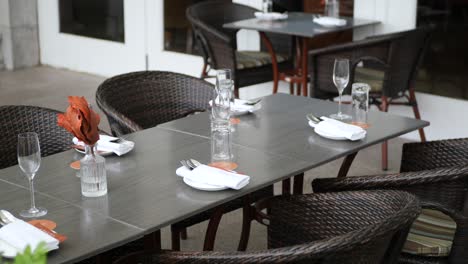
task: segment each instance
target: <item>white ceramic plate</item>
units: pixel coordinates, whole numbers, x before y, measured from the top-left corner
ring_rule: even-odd
[[[228,189],[227,187],[221,186],[217,186],[201,183],[192,181],[189,179],[184,177],[183,180],[186,184],[193,188],[204,191],[219,191]]]
[[[347,138],[341,136],[337,136],[325,133],[319,130],[318,132],[315,128],[315,124],[313,122],[309,121],[309,126],[313,127],[315,132],[319,135],[325,138],[333,140],[347,140]]]
[[[284,13],[272,12],[271,13],[255,12],[254,14],[257,19],[270,21],[279,20],[284,20],[288,18],[288,14]]]
[[[6,258],[12,259],[13,258],[17,255],[18,252],[17,251],[14,247],[10,246],[10,245],[2,240],[0,240],[0,255]]]

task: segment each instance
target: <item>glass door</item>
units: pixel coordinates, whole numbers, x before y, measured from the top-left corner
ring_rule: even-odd
[[[41,52],[41,63],[53,66],[66,68],[74,70],[109,76],[132,71],[143,70],[147,69],[146,56],[146,40],[145,36],[146,28],[145,14],[146,0],[47,0],[38,2],[39,28]]]

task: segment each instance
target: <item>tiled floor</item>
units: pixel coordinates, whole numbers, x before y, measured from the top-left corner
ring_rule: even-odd
[[[103,77],[47,67],[36,67],[15,71],[8,71],[0,72],[0,105],[15,104],[23,104],[40,106],[63,110],[67,107],[67,95],[73,95],[85,96],[95,106],[94,94],[98,86],[105,78]],[[239,210],[226,216],[222,219],[215,249],[220,250],[236,250],[241,224],[241,215]],[[350,175],[362,175],[383,173],[380,169],[380,146],[374,146],[359,153],[350,171]],[[310,182],[315,178],[322,177],[336,177],[341,160],[321,166],[306,173],[305,193],[311,192]],[[182,249],[197,250],[201,249],[206,222],[202,224],[189,228],[189,239],[182,242]],[[396,172],[399,166],[401,147],[405,140],[401,139],[390,140],[389,151],[389,170],[385,173]],[[266,231],[264,227],[254,222],[251,234],[249,249],[262,249],[266,247]],[[241,89],[241,98],[253,98],[271,93],[271,84],[265,84],[250,88]],[[166,227],[163,231],[163,248],[170,248],[170,233]],[[104,120],[101,125],[103,129],[108,130],[108,123]],[[283,85],[279,91],[288,92],[287,88]]]

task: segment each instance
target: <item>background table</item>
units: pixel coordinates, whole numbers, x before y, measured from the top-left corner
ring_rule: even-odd
[[[232,29],[247,29],[259,31],[262,39],[266,44],[272,58],[273,63],[274,83],[277,84],[279,79],[278,70],[276,62],[276,54],[271,43],[264,33],[272,33],[288,35],[297,37],[300,48],[299,68],[294,72],[294,76],[287,77],[293,82],[300,82],[302,87],[302,95],[307,96],[308,68],[308,46],[307,39],[326,34],[337,32],[378,24],[378,21],[364,19],[345,17],[340,17],[346,20],[346,25],[334,27],[325,27],[313,22],[313,19],[320,15],[307,13],[291,12],[286,20],[276,21],[265,21],[255,18],[243,20],[231,23],[225,24],[224,27]],[[274,87],[275,92],[278,87]]]

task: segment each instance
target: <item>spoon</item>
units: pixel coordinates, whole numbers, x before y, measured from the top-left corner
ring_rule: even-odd
[[[310,121],[316,124],[317,124],[322,121],[321,119],[310,113],[306,115],[306,118]]]
[[[256,100],[251,100],[244,103],[244,105],[248,105],[253,106],[260,102],[262,100],[261,98]]]

